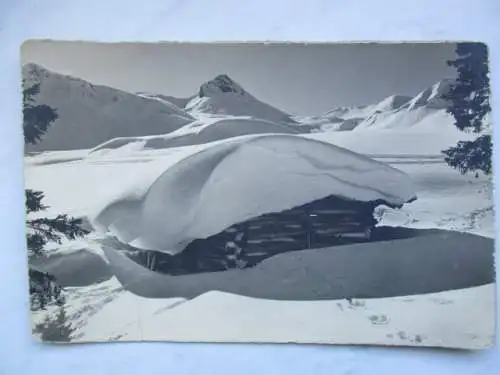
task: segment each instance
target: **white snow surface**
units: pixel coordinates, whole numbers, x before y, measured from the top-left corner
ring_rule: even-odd
[[[344,148],[373,157],[380,156],[386,158],[391,157],[398,158],[402,157],[406,158],[410,157],[432,159],[442,161],[444,157],[442,153],[443,150],[456,145],[460,140],[470,140],[475,139],[476,135],[460,132],[453,128],[449,127],[445,127],[441,129],[428,127],[424,128],[382,129],[365,129],[357,131],[333,132],[320,132],[302,135],[305,137],[319,140],[331,143]]]
[[[169,308],[186,301],[182,298],[158,299],[148,299],[139,297],[124,290],[115,277],[101,283],[87,286],[66,288],[65,293],[67,301],[64,307],[68,321],[73,331],[70,339],[75,342],[82,341],[113,341],[130,337],[141,337],[141,321],[147,317],[162,313]],[[35,328],[37,324],[41,324],[47,317],[54,318],[60,309],[55,306],[49,306],[48,311],[32,311],[32,327]],[[35,331],[35,337],[39,337],[40,333]]]
[[[159,94],[144,93],[140,92],[142,93],[137,93],[137,95],[146,98],[156,100],[173,109],[179,111],[183,114],[182,110],[185,106],[192,98],[176,98],[176,97]]]
[[[225,142],[220,142],[188,156],[172,165],[166,166],[156,178],[147,182],[141,190],[145,195],[119,194],[119,198],[107,203],[93,219],[94,225],[102,231],[110,232],[124,242],[143,249],[152,249],[174,254],[181,252],[188,243],[197,238],[204,238],[217,233],[234,224],[267,213],[281,211],[332,195],[363,201],[383,200],[389,205],[400,206],[416,197],[410,178],[402,172],[388,165],[330,144],[292,135],[263,135],[234,138]]]
[[[488,348],[494,343],[495,319],[495,286],[491,284],[472,288],[414,296],[372,299],[355,299],[350,303],[345,300],[311,301],[278,301],[257,299],[221,292],[209,292],[191,300],[179,298],[157,299],[141,298],[124,290],[115,278],[102,283],[81,288],[68,288],[69,300],[65,308],[69,323],[74,330],[71,336],[72,342],[129,341],[242,342],[350,344],[394,345],[472,349]],[[34,312],[32,316],[33,327],[47,316],[54,317],[59,309],[53,307],[47,312]]]
[[[143,137],[122,137],[113,139],[98,146],[91,151],[94,152],[104,149],[130,148],[139,149],[163,149],[168,148],[202,144],[244,135],[259,134],[297,134],[298,130],[294,127],[281,123],[277,123],[266,120],[234,116],[199,115],[201,118],[178,129],[168,134]]]
[[[351,304],[344,300],[320,301],[289,301],[278,303],[274,301],[257,299],[219,292],[210,292],[148,319],[142,319],[142,338],[151,341],[160,340],[230,342],[292,342],[309,343],[360,344],[481,348],[490,346],[494,343],[495,319],[495,288],[492,284],[470,289],[407,297],[355,300]]]

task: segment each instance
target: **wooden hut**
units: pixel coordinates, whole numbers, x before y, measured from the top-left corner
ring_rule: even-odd
[[[373,229],[377,222],[374,218],[373,212],[378,203],[347,200],[334,196],[329,197],[281,212],[265,214],[234,225],[221,232],[207,238],[194,240],[179,254],[174,256],[159,252],[139,252],[132,258],[151,269],[162,273],[175,274],[221,271],[229,269],[250,267],[269,257],[283,252],[332,246],[350,242],[370,240]]]

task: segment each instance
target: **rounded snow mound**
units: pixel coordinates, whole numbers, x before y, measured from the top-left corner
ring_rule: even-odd
[[[228,118],[226,119],[217,119],[213,122],[203,123],[194,122],[167,135],[143,137],[117,138],[107,142],[93,149],[92,152],[104,149],[113,149],[129,147],[133,144],[138,148],[149,149],[159,149],[202,144],[239,136],[257,134],[265,134],[269,133],[278,134],[296,134],[300,132],[292,127],[284,124],[274,123],[270,121],[246,118]]]
[[[94,227],[110,233],[123,242],[138,248],[174,254],[181,252],[189,242],[216,234],[232,225],[266,213],[277,212],[301,205],[332,195],[360,201],[382,201],[389,206],[398,206],[416,198],[410,178],[402,172],[385,164],[330,144],[293,135],[258,135],[231,139],[208,146],[202,150],[187,155],[163,170],[156,171],[156,177],[145,179],[141,194],[119,195],[99,210],[93,221]]]

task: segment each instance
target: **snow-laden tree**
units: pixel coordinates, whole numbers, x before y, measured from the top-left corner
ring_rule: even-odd
[[[456,49],[457,58],[447,62],[449,66],[456,67],[458,74],[458,78],[447,93],[442,96],[451,103],[447,110],[455,118],[455,125],[460,131],[476,133],[478,137],[472,141],[461,141],[455,146],[443,151],[446,161],[450,166],[459,170],[461,174],[474,173],[477,177],[480,171],[489,176],[492,172],[492,148],[491,131],[489,121],[489,116],[491,109],[489,100],[490,94],[488,59],[487,46],[482,43],[458,43]]]
[[[35,144],[40,140],[47,131],[52,122],[56,120],[58,116],[56,110],[47,105],[35,104],[35,98],[40,92],[40,83],[36,83],[32,85],[28,86],[23,79],[23,127],[25,143],[30,144]]]
[[[45,342],[70,342],[74,329],[68,320],[64,307],[61,307],[58,312],[57,315],[53,316],[47,315],[42,323],[36,325],[33,331],[34,333],[39,335],[41,340]]]
[[[82,219],[74,218],[64,214],[51,218],[37,216],[33,217],[33,213],[39,212],[48,208],[43,202],[44,192],[30,189],[25,189],[26,204],[27,246],[30,255],[42,256],[46,244],[50,242],[61,243],[64,237],[71,239],[83,236],[89,231],[82,227]],[[46,105],[39,105],[35,103],[35,97],[40,91],[40,83],[29,86],[23,80],[23,125],[25,144],[34,144],[42,138],[53,121],[57,120],[57,114],[56,110]],[[39,300],[39,304],[42,308],[52,300],[58,298],[58,295],[53,293],[54,289],[54,277],[30,269],[30,296]]]

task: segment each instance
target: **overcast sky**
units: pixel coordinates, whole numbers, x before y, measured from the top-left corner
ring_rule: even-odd
[[[454,44],[368,44],[262,45],[138,44],[101,44],[95,43],[38,41],[25,43],[22,48],[21,61],[39,63],[51,70],[85,79],[95,84],[103,84],[131,92],[146,91],[182,97],[191,96],[202,83],[221,73],[226,73],[259,99],[293,114],[319,114],[340,105],[370,104],[393,94],[415,95],[441,79],[455,76],[455,71],[446,65],[446,60],[454,57]]]

